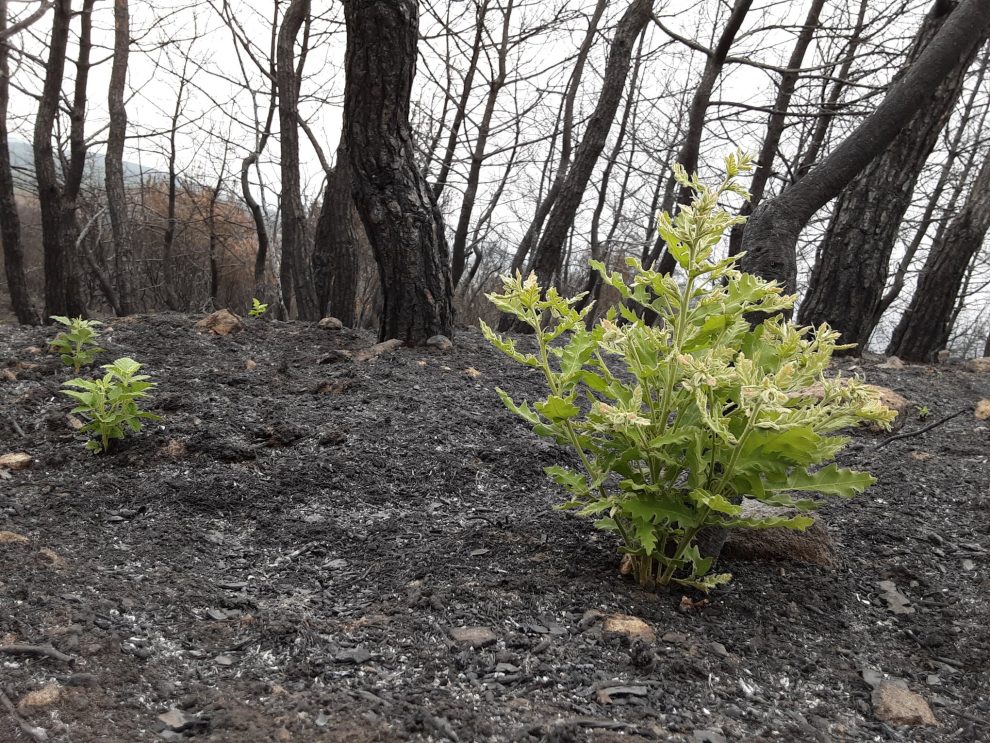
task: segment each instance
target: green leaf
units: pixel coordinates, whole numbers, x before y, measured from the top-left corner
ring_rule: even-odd
[[[533,404],[536,410],[548,419],[552,421],[562,421],[570,419],[576,416],[580,413],[580,409],[574,404],[572,399],[566,399],[552,394],[545,402]]]
[[[783,478],[764,481],[764,488],[769,491],[811,491],[834,495],[845,498],[849,498],[874,484],[875,480],[869,473],[841,468],[833,463],[813,473],[809,473],[801,468],[796,468]]]

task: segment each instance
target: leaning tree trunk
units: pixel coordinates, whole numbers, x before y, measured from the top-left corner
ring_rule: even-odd
[[[56,0],[52,31],[49,41],[49,55],[45,67],[45,76],[35,121],[33,146],[41,223],[45,281],[45,312],[48,317],[55,315],[82,316],[86,314],[80,288],[80,269],[75,251],[75,241],[64,222],[65,217],[74,218],[75,203],[68,203],[56,169],[52,139],[61,97],[70,24],[72,16],[71,0]],[[88,66],[79,75],[85,75]]]
[[[611,45],[605,70],[602,91],[595,109],[588,121],[584,135],[576,150],[573,164],[568,171],[536,249],[531,268],[543,287],[550,287],[561,268],[564,245],[588,183],[602,151],[622,97],[636,39],[650,20],[652,13],[652,0],[633,0],[618,24]]]
[[[120,313],[127,315],[133,313],[131,282],[131,239],[132,231],[127,209],[123,165],[123,155],[126,137],[127,115],[124,100],[130,39],[128,0],[114,0],[114,50],[108,96],[109,119],[107,149],[105,156],[105,185],[114,246],[117,281],[116,294]]]
[[[962,92],[967,70],[977,54],[974,45],[959,60],[884,152],[873,160],[840,194],[819,251],[820,256],[812,272],[808,292],[801,306],[799,316],[802,323],[817,326],[824,322],[842,333],[844,342],[858,344],[848,352],[857,354],[863,351],[872,334],[888,276],[890,257],[899,237],[903,217],[911,203],[915,184]],[[914,40],[907,64],[912,66],[956,8],[950,0],[939,0],[926,17]]]
[[[302,204],[299,164],[299,121],[298,102],[301,70],[296,70],[294,48],[296,37],[310,11],[310,0],[293,0],[287,10],[278,35],[276,68],[280,133],[280,141],[282,236],[282,290],[288,310],[294,295],[297,317],[309,320],[319,319],[309,268],[305,260],[306,214]]]
[[[441,216],[431,190],[415,163],[413,139],[409,123],[410,94],[417,59],[418,7],[416,0],[346,0],[344,4],[347,36],[343,122],[343,140],[350,159],[353,196],[377,261],[384,299],[379,332],[381,339],[397,338],[416,345],[437,334],[452,335],[454,327],[453,293],[448,250]]]
[[[933,244],[919,277],[917,287],[910,303],[897,326],[886,352],[910,361],[932,361],[936,353],[946,346],[951,332],[954,306],[969,265],[982,246],[990,225],[990,156],[984,162],[964,205],[951,221],[939,240]]]
[[[322,207],[316,229],[312,259],[312,268],[317,297],[317,305],[321,313],[339,318],[345,326],[353,327],[356,319],[355,308],[359,272],[355,207],[351,189],[351,176],[347,153],[343,147],[338,147],[336,164],[329,174]]]
[[[779,282],[789,292],[796,291],[797,275],[796,247],[800,233],[817,211],[834,198],[893,141],[918,110],[918,102],[931,99],[943,80],[968,63],[971,55],[985,37],[990,20],[990,0],[963,0],[910,68],[894,83],[874,112],[869,116],[818,165],[792,186],[773,199],[764,200],[754,211],[744,232],[742,269]]]
[[[0,120],[4,125],[0,126],[0,236],[3,246],[6,279],[12,308],[20,324],[38,324],[39,317],[31,299],[26,280],[24,265],[24,255],[21,239],[20,222],[16,204],[14,184],[9,149],[8,132],[6,124],[9,101],[9,47],[5,38],[0,38]],[[7,37],[8,0],[0,0],[0,37]]]

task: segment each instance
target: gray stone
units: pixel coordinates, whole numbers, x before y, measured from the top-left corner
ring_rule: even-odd
[[[436,335],[429,338],[426,342],[427,345],[436,349],[442,352],[447,352],[453,348],[453,343],[450,339],[443,335]]]
[[[482,648],[494,645],[497,641],[497,635],[490,629],[486,627],[457,627],[450,630],[451,638],[460,646],[472,648]]]
[[[884,682],[875,688],[871,696],[874,714],[882,721],[895,725],[928,726],[937,726],[938,722],[927,702],[918,694],[890,683]]]
[[[318,323],[318,327],[322,329],[334,331],[342,330],[345,327],[340,319],[333,317],[323,317]]]

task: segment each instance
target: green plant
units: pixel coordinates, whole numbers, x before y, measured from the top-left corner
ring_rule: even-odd
[[[252,308],[250,309],[248,314],[252,317],[259,317],[265,314],[269,306],[269,305],[261,302],[256,298],[252,298]]]
[[[533,278],[503,277],[504,292],[488,296],[498,309],[521,320],[535,332],[535,352],[523,351],[512,338],[499,336],[482,322],[483,334],[506,355],[543,373],[550,395],[532,404],[514,402],[505,391],[497,390],[507,407],[532,425],[535,432],[575,449],[581,467],[547,467],[548,475],[571,494],[571,500],[561,506],[598,519],[596,526],[618,534],[636,576],[643,585],[676,583],[707,590],[730,579],[730,574],[709,575],[713,559],[701,554],[696,538],[705,528],[808,528],[816,501],[794,493],[820,493],[849,497],[873,484],[872,476],[828,464],[849,440],[833,433],[866,419],[887,427],[894,416],[861,382],[826,380],[823,375],[839,336],[825,325],[816,330],[796,327],[779,314],[791,309],[795,297],[783,296],[779,286],[735,269],[736,258],[717,260],[712,256],[725,231],[742,220],[719,208],[719,199],[728,194],[748,196],[735,179],[752,168],[748,156],[734,155],[726,159],[726,177],[713,189],[675,168],[677,181],[695,190],[695,200],[674,218],[661,214],[657,229],[685,275],[681,282],[627,259],[632,274],[628,280],[593,261],[592,265],[623,300],[590,330],[585,326],[590,308],[574,309],[580,297],[565,299],[553,287],[544,291]],[[744,496],[790,512],[763,518],[744,513]],[[751,326],[753,316],[767,318]]]
[[[924,421],[926,419],[930,416],[931,412],[930,408],[927,405],[915,406],[916,412],[920,420]]]
[[[140,431],[143,419],[159,420],[159,416],[140,410],[139,401],[150,396],[148,391],[156,386],[147,375],[137,374],[142,365],[130,358],[124,357],[102,367],[107,373],[101,378],[92,380],[78,378],[67,381],[62,386],[73,388],[61,391],[79,404],[70,412],[80,414],[87,420],[81,430],[98,436],[86,442],[86,448],[95,453],[106,452],[112,439],[122,439],[128,429],[133,432]]]
[[[88,320],[81,317],[73,318],[62,316],[52,316],[51,319],[68,328],[60,333],[50,343],[51,349],[59,353],[62,361],[65,365],[72,366],[75,373],[79,372],[82,366],[92,364],[97,355],[106,350],[96,344],[97,327],[101,325],[99,321]]]

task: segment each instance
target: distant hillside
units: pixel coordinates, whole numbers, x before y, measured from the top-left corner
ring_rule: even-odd
[[[36,192],[36,184],[34,172],[34,157],[32,145],[22,140],[10,140],[9,145],[10,155],[15,185],[19,190],[31,193]],[[125,161],[123,164],[125,184],[135,186],[150,179],[167,175],[162,171]],[[104,159],[105,153],[91,149],[87,156],[87,163],[84,177],[86,181],[101,183],[105,176]]]

